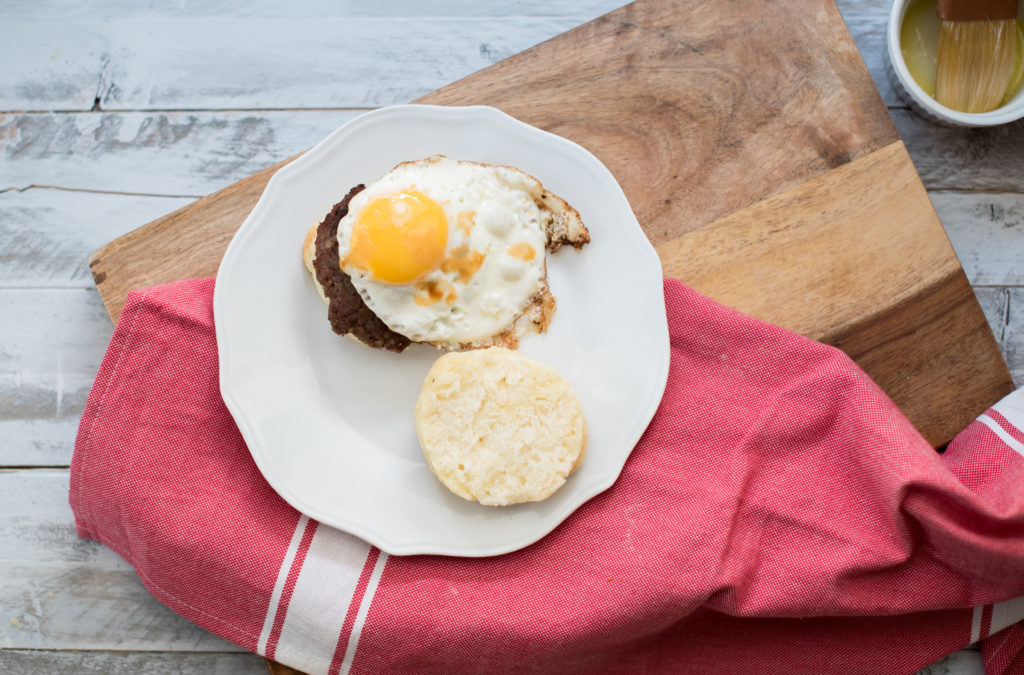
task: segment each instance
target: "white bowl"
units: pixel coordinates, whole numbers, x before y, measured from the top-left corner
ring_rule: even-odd
[[[985,127],[1003,124],[1024,118],[1024,87],[1006,104],[995,110],[984,113],[966,113],[954,110],[940,104],[923,90],[910,73],[903,58],[900,42],[901,25],[910,0],[895,0],[892,6],[888,23],[887,39],[889,74],[898,93],[914,110],[926,118],[938,123],[947,125],[971,127]]]

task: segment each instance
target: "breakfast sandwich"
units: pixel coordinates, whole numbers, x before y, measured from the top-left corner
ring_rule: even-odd
[[[448,351],[493,346],[516,347],[524,333],[545,332],[557,305],[547,282],[546,255],[567,244],[579,249],[591,239],[577,211],[528,174],[511,167],[482,164],[435,155],[421,160],[402,163],[369,185],[355,186],[306,236],[302,256],[321,297],[328,306],[328,318],[335,333],[350,335],[367,346],[401,352],[412,342],[427,343]]]

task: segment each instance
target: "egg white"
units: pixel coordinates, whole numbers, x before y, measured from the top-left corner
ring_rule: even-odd
[[[476,344],[509,330],[539,292],[546,288],[545,248],[547,236],[542,218],[541,185],[534,178],[514,168],[466,162],[440,156],[400,164],[355,196],[350,202],[348,214],[340,221],[337,235],[342,266],[366,304],[389,328],[414,340],[452,348],[459,345]],[[447,256],[463,244],[484,255],[481,265],[467,282],[460,281],[458,271],[432,270],[416,281],[449,283],[457,295],[450,304],[445,299],[426,305],[416,303],[416,283],[396,284],[377,281],[372,274],[347,264],[352,229],[363,208],[378,196],[416,189],[442,206],[448,220]],[[467,235],[457,224],[459,212],[474,212],[474,224]],[[509,253],[510,247],[528,245],[535,254],[526,261]]]

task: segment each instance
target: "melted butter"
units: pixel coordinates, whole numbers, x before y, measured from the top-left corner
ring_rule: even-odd
[[[1010,79],[1010,83],[1002,101],[1001,105],[1007,104],[1024,86],[1024,20],[1019,15],[1015,23],[1015,50],[1013,66]]]
[[[900,38],[901,51],[908,70],[919,86],[930,96],[934,97],[936,78],[936,57],[940,22],[936,13],[936,0],[912,0],[908,6],[901,25]],[[1019,92],[1024,84],[1024,20],[1020,17],[1016,20],[1014,61],[1009,86],[1001,104],[1004,105]]]
[[[467,283],[479,269],[483,263],[485,255],[480,252],[475,250],[470,251],[466,244],[462,244],[451,251],[450,256],[443,261],[441,267],[442,271],[449,274],[456,273],[460,283]]]
[[[519,242],[509,247],[507,251],[509,255],[524,261],[530,261],[535,257],[536,253],[533,247],[528,242]]]
[[[456,217],[456,225],[463,233],[467,237],[469,237],[474,226],[476,213],[475,211],[460,211]]]
[[[416,304],[422,306],[428,306],[440,301],[444,294],[444,290],[439,282],[433,280],[429,280],[424,282],[417,282],[414,286],[414,294],[413,299]]]

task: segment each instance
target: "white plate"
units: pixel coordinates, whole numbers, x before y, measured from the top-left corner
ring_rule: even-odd
[[[586,501],[612,485],[659,404],[668,374],[669,346],[660,263],[614,177],[593,155],[573,142],[524,124],[493,108],[408,105],[377,109],[349,122],[272,177],[265,192],[228,247],[219,270],[214,298],[222,395],[264,477],[287,502],[310,517],[360,537],[390,554],[494,555],[520,549],[543,537]],[[400,354],[370,349],[334,334],[300,256],[304,236],[354,184],[370,182],[400,162],[437,153],[460,159],[515,166],[531,174],[578,209],[593,238],[580,252],[566,247],[549,258],[549,281],[558,306],[547,334],[524,337],[520,351],[555,367],[577,390],[589,426],[585,462],[558,492],[545,502],[494,508],[468,502],[448,492],[428,469],[415,434],[413,407],[425,375],[440,351],[417,344]]]

